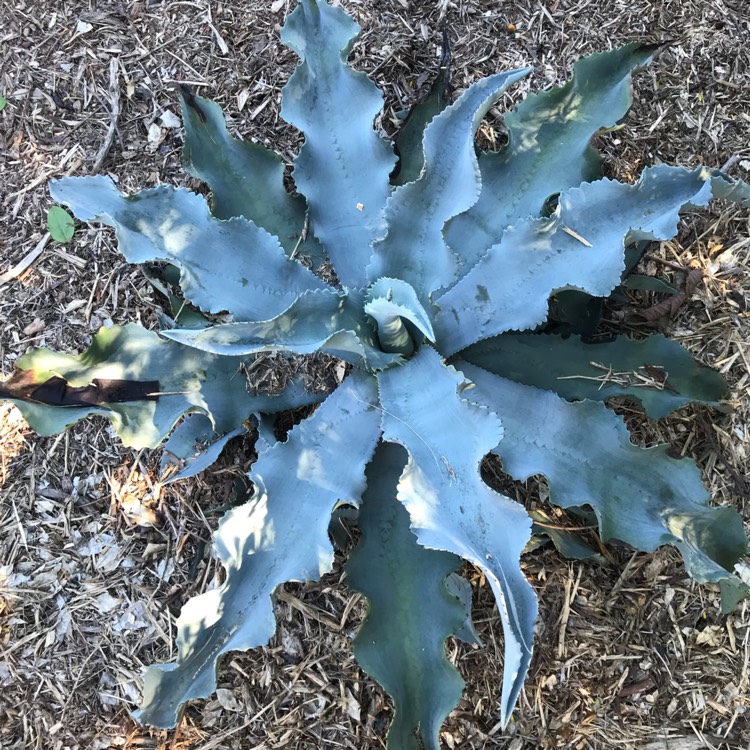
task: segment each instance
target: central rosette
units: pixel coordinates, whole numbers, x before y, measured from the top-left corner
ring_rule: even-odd
[[[381,278],[369,287],[364,312],[376,323],[378,340],[382,351],[386,353],[398,354],[405,358],[411,356],[425,337],[434,342],[434,334],[430,317],[420,302],[414,289],[406,281],[389,278]]]

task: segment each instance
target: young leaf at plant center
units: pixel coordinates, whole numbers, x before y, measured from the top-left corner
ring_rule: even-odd
[[[368,599],[368,611],[353,643],[355,656],[360,666],[380,683],[394,700],[395,715],[388,734],[387,747],[393,750],[440,750],[439,730],[448,713],[458,704],[464,682],[445,654],[445,639],[463,628],[466,618],[464,607],[446,588],[446,578],[460,566],[461,560],[453,554],[423,548],[409,528],[409,514],[396,498],[397,484],[407,461],[407,454],[400,446],[386,443],[379,447],[367,469],[367,489],[362,498],[358,521],[363,535],[345,567],[348,583]]]
[[[424,338],[435,341],[430,316],[418,300],[415,290],[407,283],[399,279],[382,278],[369,287],[364,312],[376,322],[378,331],[378,340],[383,351],[398,353],[406,358],[412,353],[414,346]]]
[[[75,228],[73,217],[64,209],[59,206],[51,206],[47,213],[47,224],[51,237],[56,241],[64,244],[70,242],[74,234]]]

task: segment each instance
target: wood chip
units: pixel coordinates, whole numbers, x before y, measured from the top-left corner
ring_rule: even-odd
[[[34,262],[43,252],[50,238],[50,234],[46,233],[33,249],[28,252],[18,263],[0,276],[0,287],[19,276],[31,266]]]

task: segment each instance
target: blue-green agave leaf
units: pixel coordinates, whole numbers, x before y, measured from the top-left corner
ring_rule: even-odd
[[[548,318],[546,327],[547,331],[564,334],[575,334],[589,337],[595,335],[599,327],[604,309],[605,298],[592,296],[574,289],[569,289],[557,292],[550,298]]]
[[[218,458],[228,442],[246,431],[243,426],[222,435],[216,433],[210,420],[204,414],[190,414],[175,428],[164,446],[160,463],[160,472],[163,476],[169,467],[174,466],[178,469],[162,480],[162,484],[167,484],[196,475],[211,466]]]
[[[595,335],[600,324],[606,300],[601,297],[595,297],[575,289],[566,289],[555,293],[550,299],[548,318],[546,329],[547,333],[573,334],[589,337]],[[623,272],[621,282],[623,286],[627,286],[631,277],[630,273],[651,243],[647,240],[643,240],[625,248],[625,268]]]
[[[590,145],[590,139],[600,129],[614,126],[626,115],[632,103],[631,76],[634,70],[649,63],[656,47],[633,43],[620,48],[581,59],[574,65],[572,78],[564,86],[529,96],[504,118],[509,140],[501,151],[483,153],[479,160],[483,193],[474,206],[451,222],[446,231],[446,240],[460,255],[468,270],[488,248],[498,242],[506,228],[529,216],[538,217],[549,196],[601,177],[601,157]]]
[[[409,527],[409,514],[396,498],[397,485],[407,460],[406,452],[396,444],[382,443],[367,470],[367,488],[362,498],[358,521],[363,534],[345,567],[348,583],[368,599],[367,614],[353,642],[354,655],[361,667],[381,684],[394,700],[395,715],[388,734],[387,747],[393,750],[440,750],[439,733],[443,721],[460,700],[464,682],[446,657],[444,641],[462,627],[466,618],[464,607],[446,588],[446,578],[460,566],[462,560],[451,553],[422,548]]]
[[[446,587],[451,594],[458,599],[464,610],[464,623],[460,629],[455,633],[455,637],[471,645],[482,646],[482,642],[475,628],[472,616],[472,592],[471,585],[463,576],[458,573],[451,573],[446,579],[445,583]]]
[[[592,344],[583,342],[580,337],[539,334],[505,334],[476,343],[461,352],[461,358],[503,377],[521,383],[553,391],[567,400],[589,400],[604,401],[614,396],[625,396],[639,400],[648,416],[658,420],[690,401],[718,407],[721,400],[729,398],[728,385],[719,373],[696,362],[688,351],[676,342],[661,335],[654,335],[640,342],[620,335],[610,342]]]
[[[164,336],[192,347],[217,354],[238,356],[268,351],[283,350],[306,355],[320,350],[356,365],[377,369],[400,360],[399,355],[386,353],[380,350],[374,327],[364,314],[365,294],[361,291],[340,293],[330,289],[301,295],[284,313],[270,320],[216,325],[202,330],[176,329],[163,332]]]
[[[169,302],[169,314],[163,310],[156,308],[155,313],[160,326],[164,328],[201,328],[211,324],[211,320],[189,304],[179,295],[173,292],[172,287],[179,287],[180,269],[170,264],[145,264],[141,269],[143,274],[154,288],[166,297]]]
[[[365,468],[380,437],[379,414],[373,405],[377,402],[374,379],[356,369],[313,415],[292,430],[286,442],[274,445],[260,455],[249,476],[256,489],[251,501],[226,513],[214,537],[215,550],[226,571],[226,579],[220,587],[194,598],[185,605],[178,620],[177,663],[152,666],[145,674],[142,708],[133,715],[140,722],[163,728],[175,726],[180,706],[189,700],[207,697],[216,689],[217,660],[228,651],[249,649],[266,643],[276,631],[271,597],[276,587],[288,581],[315,580],[331,569],[334,554],[327,534],[332,511],[341,499],[357,505],[365,488]],[[347,459],[342,461],[342,446],[347,446]]]
[[[428,303],[430,293],[451,283],[458,269],[458,258],[443,240],[443,227],[448,220],[472,206],[479,197],[481,186],[474,143],[474,135],[484,115],[508,87],[527,74],[531,69],[519,69],[485,78],[471,85],[459,99],[434,118],[424,132],[424,166],[418,179],[397,188],[387,203],[385,215],[388,223],[388,234],[374,245],[373,258],[367,273],[372,280],[383,276],[398,277],[410,283],[424,304]]]
[[[732,612],[739,603],[750,596],[750,587],[739,578],[737,576],[723,579],[719,582],[720,587],[721,605],[721,609],[724,614]]]
[[[211,216],[207,203],[202,197],[188,191],[163,185],[129,196],[120,193],[110,178],[103,176],[63,178],[50,183],[50,192],[54,199],[70,207],[81,221],[102,222],[115,228],[120,252],[133,264],[158,260],[171,262],[181,269],[180,285],[186,299],[206,312],[217,313],[227,310],[238,319],[255,319],[283,312],[303,291],[326,288],[326,284],[299,263],[285,256],[277,238],[242,217],[220,221]]]
[[[17,363],[17,374],[30,378],[33,384],[42,385],[54,378],[61,388],[83,388],[97,381],[122,381],[126,383],[149,383],[149,397],[111,403],[91,399],[91,403],[75,405],[52,405],[31,394],[28,400],[14,399],[4,395],[0,383],[0,397],[17,405],[34,431],[46,435],[59,433],[87,416],[100,415],[109,418],[124,444],[138,448],[157,446],[182,415],[191,412],[199,412],[209,417],[216,432],[222,434],[236,429],[255,411],[274,410],[270,396],[253,396],[246,391],[245,378],[238,372],[242,360],[237,358],[221,358],[163,339],[158,335],[132,323],[124,327],[102,328],[95,336],[90,347],[79,356],[38,349],[23,356]]]
[[[661,165],[645,170],[638,183],[631,185],[604,179],[572,189],[560,195],[557,210],[548,218],[525,220],[508,229],[499,243],[490,248],[469,273],[438,298],[437,303],[441,309],[434,322],[440,349],[447,356],[477,341],[506,331],[532,329],[544,322],[547,316],[548,296],[561,289],[576,288],[595,296],[607,296],[619,283],[624,267],[624,245],[643,239],[669,239],[676,235],[680,209],[706,205],[711,198],[726,198],[750,206],[750,185],[730,180],[718,172],[702,167],[693,170]]]
[[[680,290],[672,284],[663,279],[654,276],[642,274],[629,274],[623,281],[623,286],[630,290],[641,290],[667,294],[672,295],[678,294]]]
[[[383,97],[378,89],[363,73],[352,70],[345,61],[361,29],[341,8],[335,8],[320,0],[302,0],[290,15],[282,31],[282,41],[302,59],[283,91],[282,117],[305,134],[305,142],[295,161],[293,176],[298,190],[307,198],[312,229],[332,261],[341,284],[353,288],[367,285],[365,269],[370,257],[372,241],[384,235],[383,209],[390,192],[389,177],[396,161],[391,145],[375,132],[373,122],[383,106]]]
[[[698,581],[719,581],[733,578],[732,570],[747,548],[741,517],[730,507],[709,507],[710,497],[702,484],[700,471],[692,460],[670,458],[666,445],[645,449],[633,445],[623,419],[598,402],[586,401],[570,403],[553,393],[499,377],[467,363],[459,363],[461,370],[477,386],[471,395],[479,402],[496,410],[502,419],[505,431],[504,437],[495,450],[501,458],[504,470],[519,481],[537,473],[543,474],[549,482],[550,502],[562,507],[590,504],[597,516],[603,540],[618,539],[640,550],[650,552],[667,543],[676,546],[683,556],[687,570]]]
[[[323,250],[310,232],[303,238],[307,209],[303,196],[289,194],[284,185],[284,166],[280,157],[273,151],[255,143],[234,138],[228,131],[221,108],[215,102],[183,91],[181,97],[184,126],[183,163],[188,173],[208,184],[211,190],[211,208],[214,215],[222,220],[241,216],[278,238],[288,256],[294,252],[312,257],[316,264],[323,260]]]
[[[255,446],[256,453],[260,454],[278,442],[275,432],[276,422],[275,415],[260,413],[255,416],[257,435]]]
[[[425,128],[434,117],[445,109],[451,98],[450,70],[451,62],[451,53],[447,30],[443,27],[443,46],[439,70],[427,95],[411,107],[406,118],[394,139],[396,150],[398,154],[398,164],[391,178],[392,184],[400,185],[416,180],[419,176],[424,165],[423,138]]]
[[[230,440],[246,432],[244,421],[237,421],[237,429],[222,433],[217,432],[209,419],[202,414],[192,414],[187,417],[175,428],[164,446],[160,466],[162,476],[170,465],[178,466],[178,471],[162,481],[165,484],[196,475],[210,466],[217,460],[223,449]],[[327,397],[327,393],[306,390],[304,378],[297,376],[280,392],[275,394],[265,393],[257,393],[252,396],[254,412],[253,418],[257,428],[260,440],[273,430],[265,430],[265,416],[313,405],[321,402]],[[264,444],[256,442],[256,450],[261,451]],[[222,362],[233,358],[222,357]],[[266,444],[273,444],[274,439]]]
[[[323,395],[306,391],[301,381],[296,380],[278,395],[249,393],[241,369],[244,357],[220,357],[169,341],[135,324],[122,327],[101,328],[84,354],[76,355],[37,349],[19,358],[15,376],[0,385],[0,399],[16,404],[32,428],[42,435],[56,434],[92,414],[108,417],[125,445],[140,448],[154,448],[163,440],[181,416],[194,413],[205,416],[205,423],[211,426],[210,442],[236,430],[254,413],[273,413],[318,403]],[[92,383],[120,382],[119,390],[142,386],[138,397],[126,400],[108,401],[96,398],[97,392]],[[87,400],[66,398],[66,391],[88,388]],[[23,378],[25,396],[21,398],[13,386],[14,378]],[[54,399],[47,398],[53,385],[57,390]],[[102,390],[103,397],[118,389]]]
[[[439,355],[430,346],[423,346],[409,362],[378,374],[383,415],[384,439],[405,446],[410,457],[398,487],[398,498],[409,511],[413,530],[420,544],[428,548],[449,551],[477,565],[485,574],[491,585],[497,601],[505,632],[505,657],[501,711],[501,720],[506,723],[519,694],[530,661],[534,622],[537,610],[535,594],[520,569],[519,557],[530,536],[531,521],[521,505],[495,492],[481,480],[479,465],[484,455],[496,447],[502,435],[502,425],[492,411],[460,398],[457,392],[467,384],[459,372],[443,363]]]

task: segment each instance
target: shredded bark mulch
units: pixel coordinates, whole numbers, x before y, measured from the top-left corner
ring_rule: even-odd
[[[234,442],[211,472],[166,488],[157,484],[158,452],[124,450],[102,420],[92,419],[59,437],[33,435],[14,407],[0,410],[0,747],[9,750],[305,748],[381,748],[392,712],[390,700],[355,666],[347,644],[363,613],[362,601],[342,585],[338,571],[319,583],[287,586],[278,596],[278,633],[267,647],[225,658],[215,697],[189,704],[175,732],[139,728],[128,715],[138,702],[144,665],[174,658],[176,617],[182,603],[221,575],[209,552],[211,533],[254,457],[252,439]],[[163,182],[203,189],[180,169],[179,84],[222,103],[234,132],[275,148],[289,164],[301,139],[279,116],[281,89],[296,60],[279,42],[279,27],[294,2],[139,0],[107,3],[0,1],[0,93],[8,102],[0,117],[0,366],[7,377],[18,357],[34,346],[81,352],[99,326],[137,321],[154,328],[164,301],[140,272],[120,259],[109,229],[81,226],[68,246],[46,236],[47,180],[69,174],[110,173],[128,192]],[[465,696],[443,729],[446,748],[635,748],[649,750],[747,747],[750,742],[750,605],[722,617],[716,587],[690,582],[675,550],[638,554],[623,545],[607,545],[597,562],[568,562],[550,548],[535,552],[523,564],[542,602],[533,664],[512,723],[503,730],[498,713],[503,634],[488,584],[470,569],[481,648],[450,641],[449,654],[468,681]],[[341,3],[364,27],[351,59],[383,88],[387,104],[379,125],[392,134],[398,115],[424,93],[439,64],[443,22],[452,41],[456,93],[480,77],[506,68],[531,65],[535,72],[508,93],[482,126],[479,141],[488,148],[502,140],[502,113],[532,90],[563,82],[577,57],[635,40],[670,43],[651,67],[636,78],[634,110],[621,128],[596,138],[609,174],[630,181],[653,162],[723,167],[734,177],[750,179],[750,20],[744,0],[614,0],[604,3],[587,0],[347,0]],[[656,324],[726,376],[731,385],[733,410],[723,413],[687,406],[668,419],[651,424],[629,404],[621,406],[639,443],[670,442],[679,454],[696,458],[717,504],[731,504],[750,519],[748,500],[750,225],[748,211],[720,204],[687,213],[679,238],[653,247],[641,270],[684,287],[686,278],[697,268],[703,277],[678,308],[652,321],[636,314],[664,300],[654,292],[632,292],[630,308],[611,312],[610,325],[636,333]],[[545,484],[533,480],[507,489],[529,505],[545,502]],[[258,388],[274,380],[273,363],[252,376]]]

